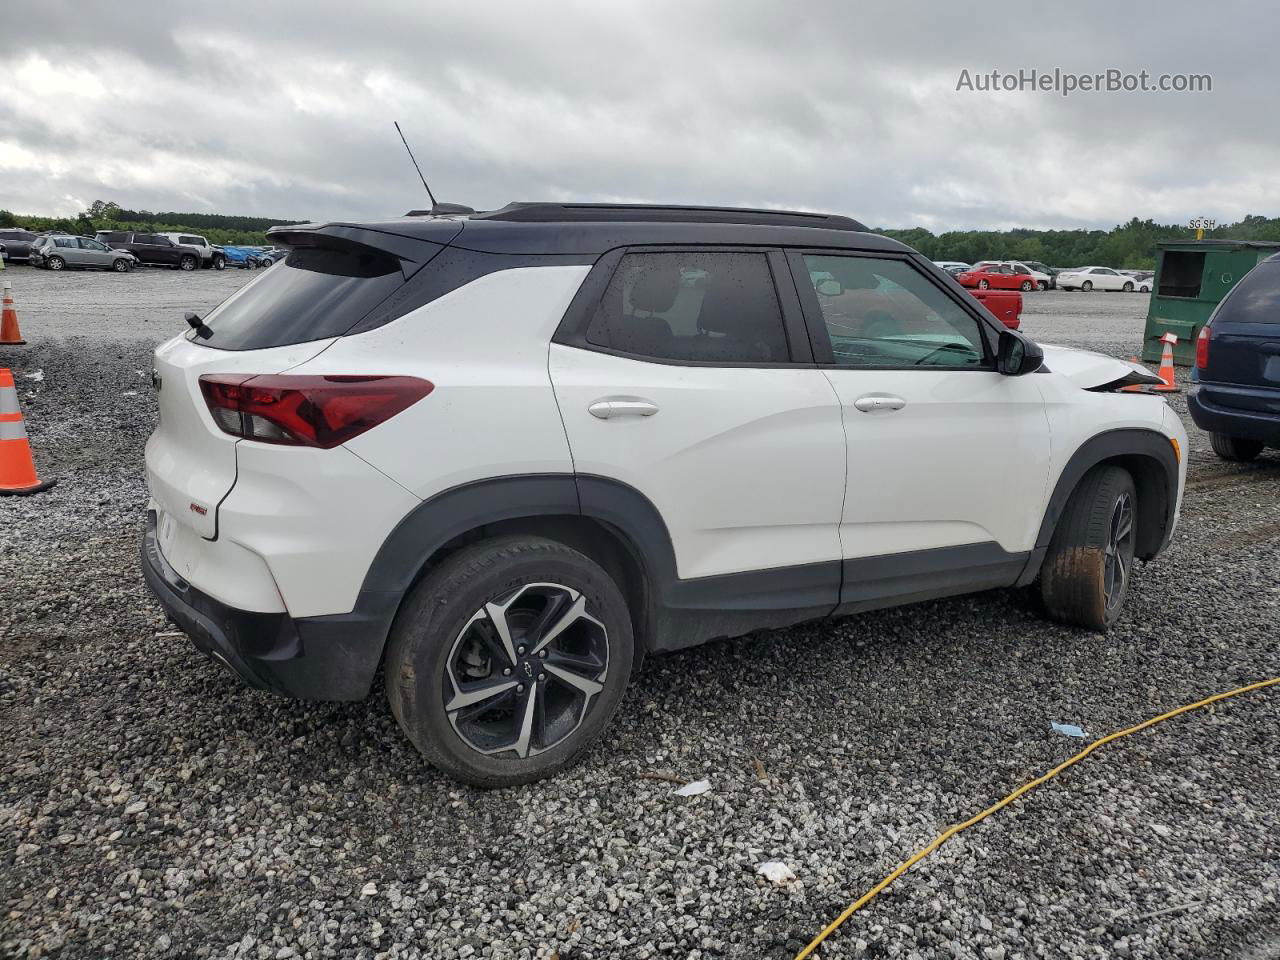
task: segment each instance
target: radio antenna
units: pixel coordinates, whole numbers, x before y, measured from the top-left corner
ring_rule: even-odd
[[[396,129],[409,155],[432,204],[432,212],[434,213],[438,206],[435,198],[417,162],[397,121],[393,121]]]
[[[431,207],[429,211],[414,210],[409,212],[408,216],[419,216],[425,213],[431,216],[464,215],[470,215],[475,213],[474,209],[468,206],[452,203],[438,203],[435,198],[407,141],[397,121],[392,121],[406,149],[424,187],[431,201]]]

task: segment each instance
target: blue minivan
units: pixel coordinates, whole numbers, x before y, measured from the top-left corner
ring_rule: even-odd
[[[1201,330],[1196,342],[1196,362],[1187,406],[1196,425],[1210,433],[1214,451],[1225,460],[1253,460],[1265,447],[1280,448],[1280,253],[1261,261],[1228,293]]]

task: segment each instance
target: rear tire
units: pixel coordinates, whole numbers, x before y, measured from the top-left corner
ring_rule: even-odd
[[[1102,465],[1088,472],[1072,494],[1056,528],[1041,573],[1040,590],[1047,614],[1054,619],[1104,633],[1119,617],[1131,580],[1136,539],[1137,494],[1131,475],[1121,467]]]
[[[1038,288],[1040,292],[1044,292],[1048,290],[1049,286],[1048,282],[1044,281],[1038,281]]]
[[[984,290],[989,289],[990,285],[989,281],[985,279],[981,279],[978,283],[978,288]]]
[[[623,595],[608,574],[588,557],[560,543],[537,537],[501,537],[471,545],[446,558],[410,592],[392,627],[385,664],[385,685],[391,709],[404,732],[427,760],[453,778],[480,787],[511,786],[550,777],[567,766],[602,733],[616,711],[629,680],[634,654],[631,621]],[[490,687],[497,692],[475,698]],[[551,628],[568,623],[560,633]]]
[[[1258,456],[1266,445],[1259,441],[1231,436],[1223,433],[1213,432],[1210,439],[1213,450],[1220,458],[1230,461],[1242,462],[1252,460]]]

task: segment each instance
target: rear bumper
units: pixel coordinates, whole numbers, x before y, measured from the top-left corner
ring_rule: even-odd
[[[1203,430],[1221,433],[1234,437],[1259,441],[1269,446],[1280,446],[1280,415],[1239,409],[1214,402],[1211,391],[1194,385],[1188,396],[1188,409],[1195,424]],[[1276,391],[1265,391],[1268,397],[1275,397]],[[1257,391],[1261,395],[1264,391]]]
[[[285,613],[262,613],[238,610],[201,592],[176,573],[159,551],[154,512],[149,512],[141,549],[141,565],[145,581],[166,612],[201,651],[227,665],[250,686],[299,699],[326,700],[360,700],[367,695],[380,662],[385,640],[399,603],[399,594],[363,593],[351,614],[294,619]]]

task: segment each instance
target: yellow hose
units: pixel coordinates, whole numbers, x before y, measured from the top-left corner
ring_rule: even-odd
[[[901,864],[891,873],[849,906],[796,955],[795,960],[805,960],[834,932],[856,912],[868,903],[912,867],[936,850],[955,835],[978,823],[1085,758],[1096,749],[1115,740],[1137,733],[1163,721],[1235,696],[1280,684],[1280,676],[1237,688],[1167,712],[1138,724],[1103,737],[1043,775],[1019,787],[1001,800],[962,823],[951,826],[928,845]]]

